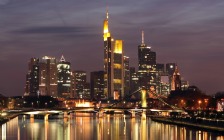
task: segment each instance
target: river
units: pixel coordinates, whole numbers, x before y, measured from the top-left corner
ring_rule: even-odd
[[[217,133],[203,131],[185,127],[181,127],[176,125],[165,124],[152,121],[150,118],[144,119],[139,118],[141,117],[131,118],[122,114],[108,115],[104,115],[104,117],[100,118],[97,117],[92,114],[84,113],[79,114],[71,114],[71,119],[50,119],[47,121],[40,119],[29,118],[24,116],[19,116],[0,126],[0,140],[224,140],[224,136]]]

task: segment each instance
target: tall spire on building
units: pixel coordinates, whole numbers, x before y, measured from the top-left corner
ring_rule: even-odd
[[[144,44],[144,31],[142,29],[142,44]]]
[[[106,13],[106,19],[104,20],[104,24],[103,31],[104,35],[103,38],[104,36],[104,41],[106,41],[108,36],[109,37],[110,37],[109,26],[109,21],[108,23],[109,15],[108,8],[107,6]]]
[[[175,70],[172,77],[171,86],[171,90],[181,90],[181,77],[177,66],[176,64]]]
[[[109,16],[108,7],[107,5],[106,12],[106,18],[109,19]]]
[[[177,65],[176,64],[174,74],[172,75],[180,75],[179,70]]]

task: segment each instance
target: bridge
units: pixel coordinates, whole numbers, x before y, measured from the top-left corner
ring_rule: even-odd
[[[103,114],[127,114],[134,118],[136,117],[136,114],[140,114],[144,120],[146,117],[146,112],[180,112],[180,113],[184,111],[180,110],[168,110],[154,109],[140,108],[142,109],[136,108],[100,108],[102,109],[96,108],[90,108],[86,107],[86,108],[67,109],[63,109],[45,110],[40,110],[36,109],[30,110],[9,110],[4,112],[4,113],[20,115],[27,115],[31,118],[33,118],[36,116],[43,116],[45,121],[47,121],[49,117],[49,116],[56,115],[61,115],[63,119],[64,118],[70,118],[70,113],[80,112],[91,113],[95,113],[97,117],[101,118],[105,115]]]
[[[147,107],[146,94],[147,94],[145,89],[140,88],[134,92],[133,93],[126,96],[121,100],[120,101],[109,105],[105,107],[97,107],[99,108],[91,107],[78,107],[71,109],[60,109],[60,108],[48,110],[46,109],[32,109],[18,110],[12,111],[14,110],[9,110],[8,113],[13,112],[19,115],[30,115],[30,118],[34,118],[35,115],[40,115],[44,116],[44,120],[48,120],[48,117],[51,115],[63,114],[64,119],[65,118],[68,118],[70,113],[79,112],[90,112],[99,114],[96,116],[100,117],[104,117],[102,116],[106,113],[110,114],[119,113],[127,114],[127,113],[131,115],[131,117],[135,117],[136,113],[140,113],[143,118],[146,118],[146,112],[164,112],[168,113],[173,112],[177,112],[181,113],[186,112],[182,109],[181,109],[169,104],[162,99],[158,94],[154,93],[153,94],[158,100],[171,108],[172,109],[155,109],[149,108]],[[115,107],[113,107],[117,104],[122,102],[126,100],[138,92],[141,92],[141,108],[127,108],[119,107],[121,108]]]

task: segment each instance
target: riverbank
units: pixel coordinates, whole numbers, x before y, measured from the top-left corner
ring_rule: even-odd
[[[151,117],[152,120],[157,122],[164,123],[172,124],[181,126],[195,128],[201,130],[216,132],[221,133],[223,136],[224,134],[224,125],[223,127],[211,126],[197,123],[193,123],[182,121],[172,119],[168,118],[164,118],[163,116],[163,118]]]

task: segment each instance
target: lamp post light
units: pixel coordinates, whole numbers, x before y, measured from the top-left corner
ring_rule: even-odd
[[[39,101],[37,101],[37,105],[39,109]]]
[[[205,108],[208,109],[208,99],[204,99],[205,104]]]
[[[32,105],[32,109],[33,107],[33,102],[31,103]]]
[[[201,105],[202,101],[200,100],[198,100],[199,107],[199,111],[201,109]]]
[[[182,98],[181,103],[181,107],[185,107],[185,102]]]

